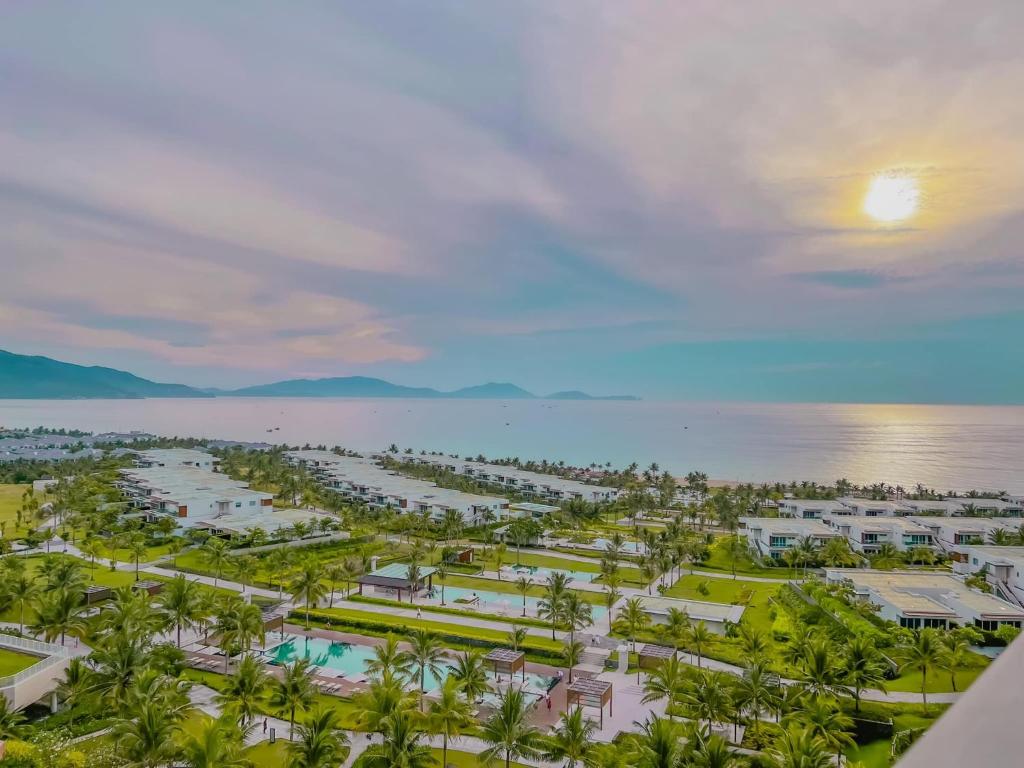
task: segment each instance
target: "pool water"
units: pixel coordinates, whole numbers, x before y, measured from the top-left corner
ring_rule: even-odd
[[[444,594],[446,605],[453,607],[459,607],[456,601],[461,598],[470,599],[474,595],[478,598],[477,606],[480,611],[490,613],[499,613],[503,612],[509,615],[518,615],[522,613],[523,597],[517,593],[505,593],[456,587],[444,587]],[[599,605],[592,605],[592,616],[595,623],[603,618],[606,614],[606,609]],[[537,604],[542,598],[527,596],[526,601],[527,610],[536,612]],[[434,598],[440,600],[441,594],[440,584],[435,583],[434,590]],[[542,581],[539,585],[543,586]]]
[[[510,570],[518,575],[523,575],[530,576],[536,582],[542,582],[548,579],[551,574],[557,572],[565,574],[571,580],[590,583],[601,574],[570,570],[531,566],[521,566],[511,566]]]
[[[320,638],[305,638],[291,635],[282,643],[266,651],[265,655],[271,663],[281,665],[287,664],[298,658],[306,658],[314,665],[336,671],[346,675],[365,675],[366,663],[375,657],[373,647],[347,643]],[[527,687],[546,692],[555,684],[557,678],[527,673],[526,678]],[[424,680],[424,690],[429,692],[440,688],[449,673],[449,668],[445,668],[439,677],[426,670]],[[418,667],[410,681],[414,686],[418,681]],[[521,676],[517,675],[516,679],[520,680]]]

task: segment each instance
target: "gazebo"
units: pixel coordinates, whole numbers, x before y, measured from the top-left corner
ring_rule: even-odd
[[[136,582],[132,585],[132,589],[137,591],[144,592],[151,596],[160,593],[164,587],[164,583],[159,581],[145,580]]]
[[[652,669],[661,666],[661,664],[675,656],[676,650],[670,647],[652,644],[643,644],[638,653],[638,666],[645,669]]]
[[[111,598],[113,594],[111,587],[93,584],[85,588],[84,593],[84,598],[86,605],[91,605],[94,603]]]
[[[600,727],[603,728],[603,709],[605,704],[609,704],[609,714],[613,716],[612,702],[613,684],[609,681],[601,680],[597,678],[585,678],[581,677],[567,685],[567,708],[574,703],[578,706],[597,707],[600,711]]]
[[[396,590],[399,602],[401,602],[403,590],[413,595],[423,589],[432,589],[432,577],[436,570],[432,567],[423,566],[418,568],[418,577],[414,582],[409,579],[409,569],[407,564],[393,563],[358,577],[359,589],[359,594],[363,595],[363,585]]]
[[[518,671],[522,672],[523,681],[526,681],[525,658],[525,652],[504,648],[495,648],[484,657],[484,661],[492,665],[496,676],[500,674],[508,674],[511,679]]]

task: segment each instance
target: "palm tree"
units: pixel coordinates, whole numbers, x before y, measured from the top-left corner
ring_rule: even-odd
[[[5,593],[19,609],[19,634],[24,634],[25,616],[25,607],[34,601],[40,596],[40,586],[36,579],[24,572],[14,575],[4,589]]]
[[[223,716],[219,719],[207,721],[198,734],[186,734],[181,749],[181,758],[188,768],[251,768],[251,762],[242,755],[244,729],[239,728],[233,719]]]
[[[507,551],[507,546],[503,541],[494,547],[493,553],[495,562],[495,568],[499,582],[501,580],[501,571]]]
[[[130,716],[119,719],[111,726],[110,733],[117,746],[118,755],[136,768],[156,768],[169,764],[178,754],[177,739],[185,710],[183,706],[172,707],[160,699],[138,699]]]
[[[128,552],[133,557],[135,568],[135,581],[139,581],[140,577],[139,571],[141,559],[146,556],[148,552],[145,535],[140,532],[136,532],[129,536],[127,543]]]
[[[632,651],[636,652],[636,634],[650,623],[650,617],[643,609],[642,601],[639,597],[628,598],[620,610],[617,622],[625,628],[631,641]]]
[[[497,709],[480,727],[479,737],[490,746],[478,755],[481,762],[487,764],[504,757],[505,768],[511,768],[511,763],[514,758],[535,759],[541,755],[544,744],[544,740],[539,730],[528,722],[525,694],[516,686],[509,686],[500,697]]]
[[[527,577],[521,576],[515,582],[515,587],[522,597],[522,616],[526,617],[527,597],[532,586],[532,580]]]
[[[423,629],[417,629],[412,632],[409,642],[411,648],[402,655],[406,664],[411,667],[418,667],[418,673],[417,678],[421,712],[423,708],[423,700],[425,692],[425,676],[428,671],[436,678],[440,678],[444,673],[447,660],[445,654],[444,648],[439,639],[432,633]]]
[[[443,558],[436,567],[434,575],[441,586],[441,605],[445,606],[445,583],[450,573],[450,566]]]
[[[271,706],[289,711],[289,741],[293,739],[295,718],[297,710],[306,710],[314,701],[316,690],[313,683],[313,674],[308,659],[300,658],[283,667],[283,675],[273,683],[270,701]]]
[[[41,632],[47,641],[52,641],[59,636],[61,645],[64,645],[66,634],[80,635],[85,632],[86,624],[81,615],[83,608],[81,604],[82,592],[59,591],[42,593],[38,609],[37,621],[31,629],[37,633]]]
[[[367,660],[364,667],[368,676],[384,676],[390,674],[407,674],[409,667],[406,660],[406,653],[400,650],[398,638],[390,634],[386,638],[384,644],[375,646],[373,658]]]
[[[644,723],[636,723],[640,729],[636,750],[630,757],[630,764],[636,768],[682,768],[685,764],[684,759],[685,753],[680,730],[672,721],[652,715]]]
[[[835,752],[837,765],[841,763],[843,749],[855,746],[855,742],[850,733],[854,724],[852,718],[840,710],[834,700],[824,697],[812,697],[790,718],[822,741],[826,746]]]
[[[870,558],[872,567],[885,570],[892,569],[902,561],[902,558],[899,551],[891,543],[883,543],[878,548],[874,555]]]
[[[570,590],[566,592],[562,602],[562,620],[569,627],[570,635],[570,643],[574,642],[575,631],[584,629],[593,623],[591,604],[583,599],[579,592]]]
[[[418,714],[414,711],[400,708],[395,710],[382,721],[383,740],[381,744],[374,744],[365,751],[362,758],[365,768],[432,768],[436,763],[429,746],[421,743],[423,732],[419,729]]]
[[[819,638],[811,644],[806,653],[804,671],[801,686],[804,691],[815,697],[824,696],[836,696],[851,695],[850,689],[842,683],[843,675],[843,669],[836,661],[829,645],[829,641],[824,638]]]
[[[667,699],[667,712],[669,719],[673,719],[672,709],[674,704],[680,697],[683,691],[686,680],[686,671],[684,666],[679,660],[677,656],[673,655],[648,674],[647,678],[644,683],[644,695],[641,702],[646,703]]]
[[[900,650],[903,661],[901,669],[913,669],[921,672],[921,689],[923,708],[927,715],[927,677],[929,670],[941,664],[943,653],[942,645],[936,630],[929,628],[921,629],[909,642],[902,645]]]
[[[865,636],[855,634],[847,640],[843,658],[844,681],[852,690],[855,703],[855,711],[860,712],[860,694],[866,687],[886,691],[884,684],[886,666],[872,640]]]
[[[289,587],[289,592],[295,601],[304,603],[305,611],[305,629],[309,629],[309,621],[310,609],[315,606],[326,594],[326,588],[322,582],[323,570],[318,560],[314,558],[308,558],[303,564],[298,574]]]
[[[21,733],[24,716],[21,712],[13,709],[10,704],[6,696],[0,695],[0,739],[4,740],[18,737]]]
[[[467,700],[460,695],[462,690],[457,679],[449,676],[441,688],[436,699],[430,703],[427,720],[429,733],[442,736],[442,768],[446,767],[449,741],[458,739],[473,723],[473,709]]]
[[[735,710],[731,694],[731,682],[728,678],[727,673],[704,670],[688,680],[680,700],[695,720],[708,722],[709,727],[716,722],[728,722]]]
[[[778,768],[832,768],[832,758],[824,741],[815,735],[807,729],[791,728],[780,734],[769,754]]]
[[[738,764],[737,756],[732,752],[725,740],[718,736],[711,734],[708,729],[696,727],[691,738],[692,753],[690,757],[690,762],[694,768],[729,768]]]
[[[216,537],[211,537],[202,545],[202,555],[208,566],[214,572],[214,587],[216,588],[219,579],[231,564],[231,560],[228,550],[228,544],[223,540]]]
[[[702,619],[688,629],[687,640],[688,644],[696,653],[698,660],[698,668],[702,668],[702,655],[704,647],[713,641],[714,635]]]
[[[969,643],[957,633],[949,632],[942,637],[943,651],[938,666],[945,671],[949,672],[952,690],[957,693],[956,672],[965,666],[969,657],[970,651]]]
[[[411,706],[410,698],[404,689],[406,679],[391,669],[382,674],[372,677],[369,689],[357,695],[356,700],[359,711],[359,723],[369,731],[383,733],[387,726],[387,720],[395,711]]]
[[[566,768],[575,768],[577,762],[584,762],[592,749],[596,727],[594,721],[584,718],[582,707],[577,707],[570,712],[562,713],[559,723],[550,736],[543,754],[544,759],[551,761],[565,761]]]
[[[609,628],[611,632],[614,621],[613,606],[621,599],[622,594],[611,581],[613,581],[609,578],[605,578],[606,585],[606,589],[604,593],[604,604],[608,616]]]
[[[270,686],[270,677],[265,670],[263,663],[253,656],[245,656],[237,666],[233,675],[227,678],[226,684],[215,696],[215,701],[232,712],[244,726],[252,721],[258,713],[259,706]]]
[[[292,561],[292,552],[288,549],[283,547],[271,551],[267,558],[268,569],[271,576],[271,585],[276,579],[279,590],[279,599],[283,599],[283,591],[286,573],[288,571]]]
[[[57,689],[58,698],[71,710],[89,700],[93,687],[93,678],[92,671],[83,657],[74,657],[69,661],[64,673],[64,677],[59,683]]]
[[[413,603],[416,595],[416,588],[421,579],[422,571],[415,556],[408,563],[405,577],[410,584],[409,593],[410,603]]]
[[[570,684],[573,678],[572,675],[574,667],[580,663],[583,653],[585,649],[582,643],[578,641],[571,641],[562,648],[562,657],[569,669],[568,677]]]
[[[201,616],[202,601],[200,597],[200,587],[194,582],[187,580],[181,573],[165,584],[158,598],[158,603],[175,629],[177,646],[181,647],[181,633],[183,628],[195,628]]]
[[[455,661],[451,668],[450,677],[458,682],[460,688],[469,702],[476,702],[482,696],[490,690],[489,684],[482,654],[477,651],[467,651],[456,656]]]
[[[96,559],[102,555],[103,549],[103,542],[98,538],[94,536],[90,536],[82,541],[79,545],[80,552],[90,559],[90,576],[93,572]]]
[[[513,628],[508,632],[507,637],[509,644],[514,651],[518,651],[524,643],[528,635],[527,628],[513,624]]]
[[[765,661],[757,661],[751,665],[737,682],[733,690],[733,700],[739,714],[747,713],[751,718],[753,723],[752,728],[759,726],[762,712],[776,711],[779,707],[780,700],[777,693],[778,677],[769,671]]]
[[[673,606],[668,609],[666,619],[666,623],[660,627],[665,636],[669,638],[674,649],[678,650],[680,643],[684,641],[690,627],[690,618],[686,611]]]
[[[299,740],[291,742],[287,746],[289,760],[288,764],[289,768],[333,768],[344,762],[349,754],[348,737],[341,729],[339,711],[332,708],[324,708],[313,711],[305,723],[299,726]]]

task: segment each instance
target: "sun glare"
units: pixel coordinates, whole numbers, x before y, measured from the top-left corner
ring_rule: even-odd
[[[894,222],[903,220],[913,215],[919,204],[919,191],[916,179],[911,176],[892,173],[878,174],[872,179],[864,200],[864,211],[873,219],[883,222]]]

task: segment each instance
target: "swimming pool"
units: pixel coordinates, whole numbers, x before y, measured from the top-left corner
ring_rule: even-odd
[[[339,672],[344,676],[365,674],[366,663],[375,657],[374,647],[329,640],[322,638],[306,638],[290,635],[284,642],[265,651],[265,656],[270,663],[280,665],[287,664],[298,658],[306,658],[314,665]],[[557,682],[558,678],[526,673],[526,687],[536,690],[546,692]],[[427,670],[424,677],[424,690],[429,692],[439,688],[450,672],[450,668],[445,667],[439,677]],[[409,682],[414,685],[418,682],[418,668]],[[522,679],[517,674],[516,679]]]
[[[638,542],[632,541],[624,541],[620,548],[621,552],[629,554],[636,554],[640,551]],[[612,543],[610,540],[602,538],[597,538],[592,542],[592,546],[599,549],[604,550]]]
[[[456,587],[445,587],[444,594],[446,604],[456,604],[451,607],[458,607],[457,600],[462,599],[470,599],[474,595],[478,598],[477,606],[482,612],[493,613],[499,613],[503,612],[509,615],[517,615],[522,613],[523,597],[517,593],[505,593]],[[596,623],[606,615],[606,609],[599,605],[592,605],[592,617]],[[527,610],[535,613],[537,605],[541,598],[526,596],[526,602]],[[435,598],[440,599],[441,593],[440,584],[434,584]],[[544,582],[537,582],[542,587]]]
[[[557,572],[565,574],[571,580],[586,582],[591,582],[601,574],[563,569],[555,569],[533,566],[513,565],[507,569],[518,575],[525,575],[529,576],[539,583],[546,581],[551,574]]]

